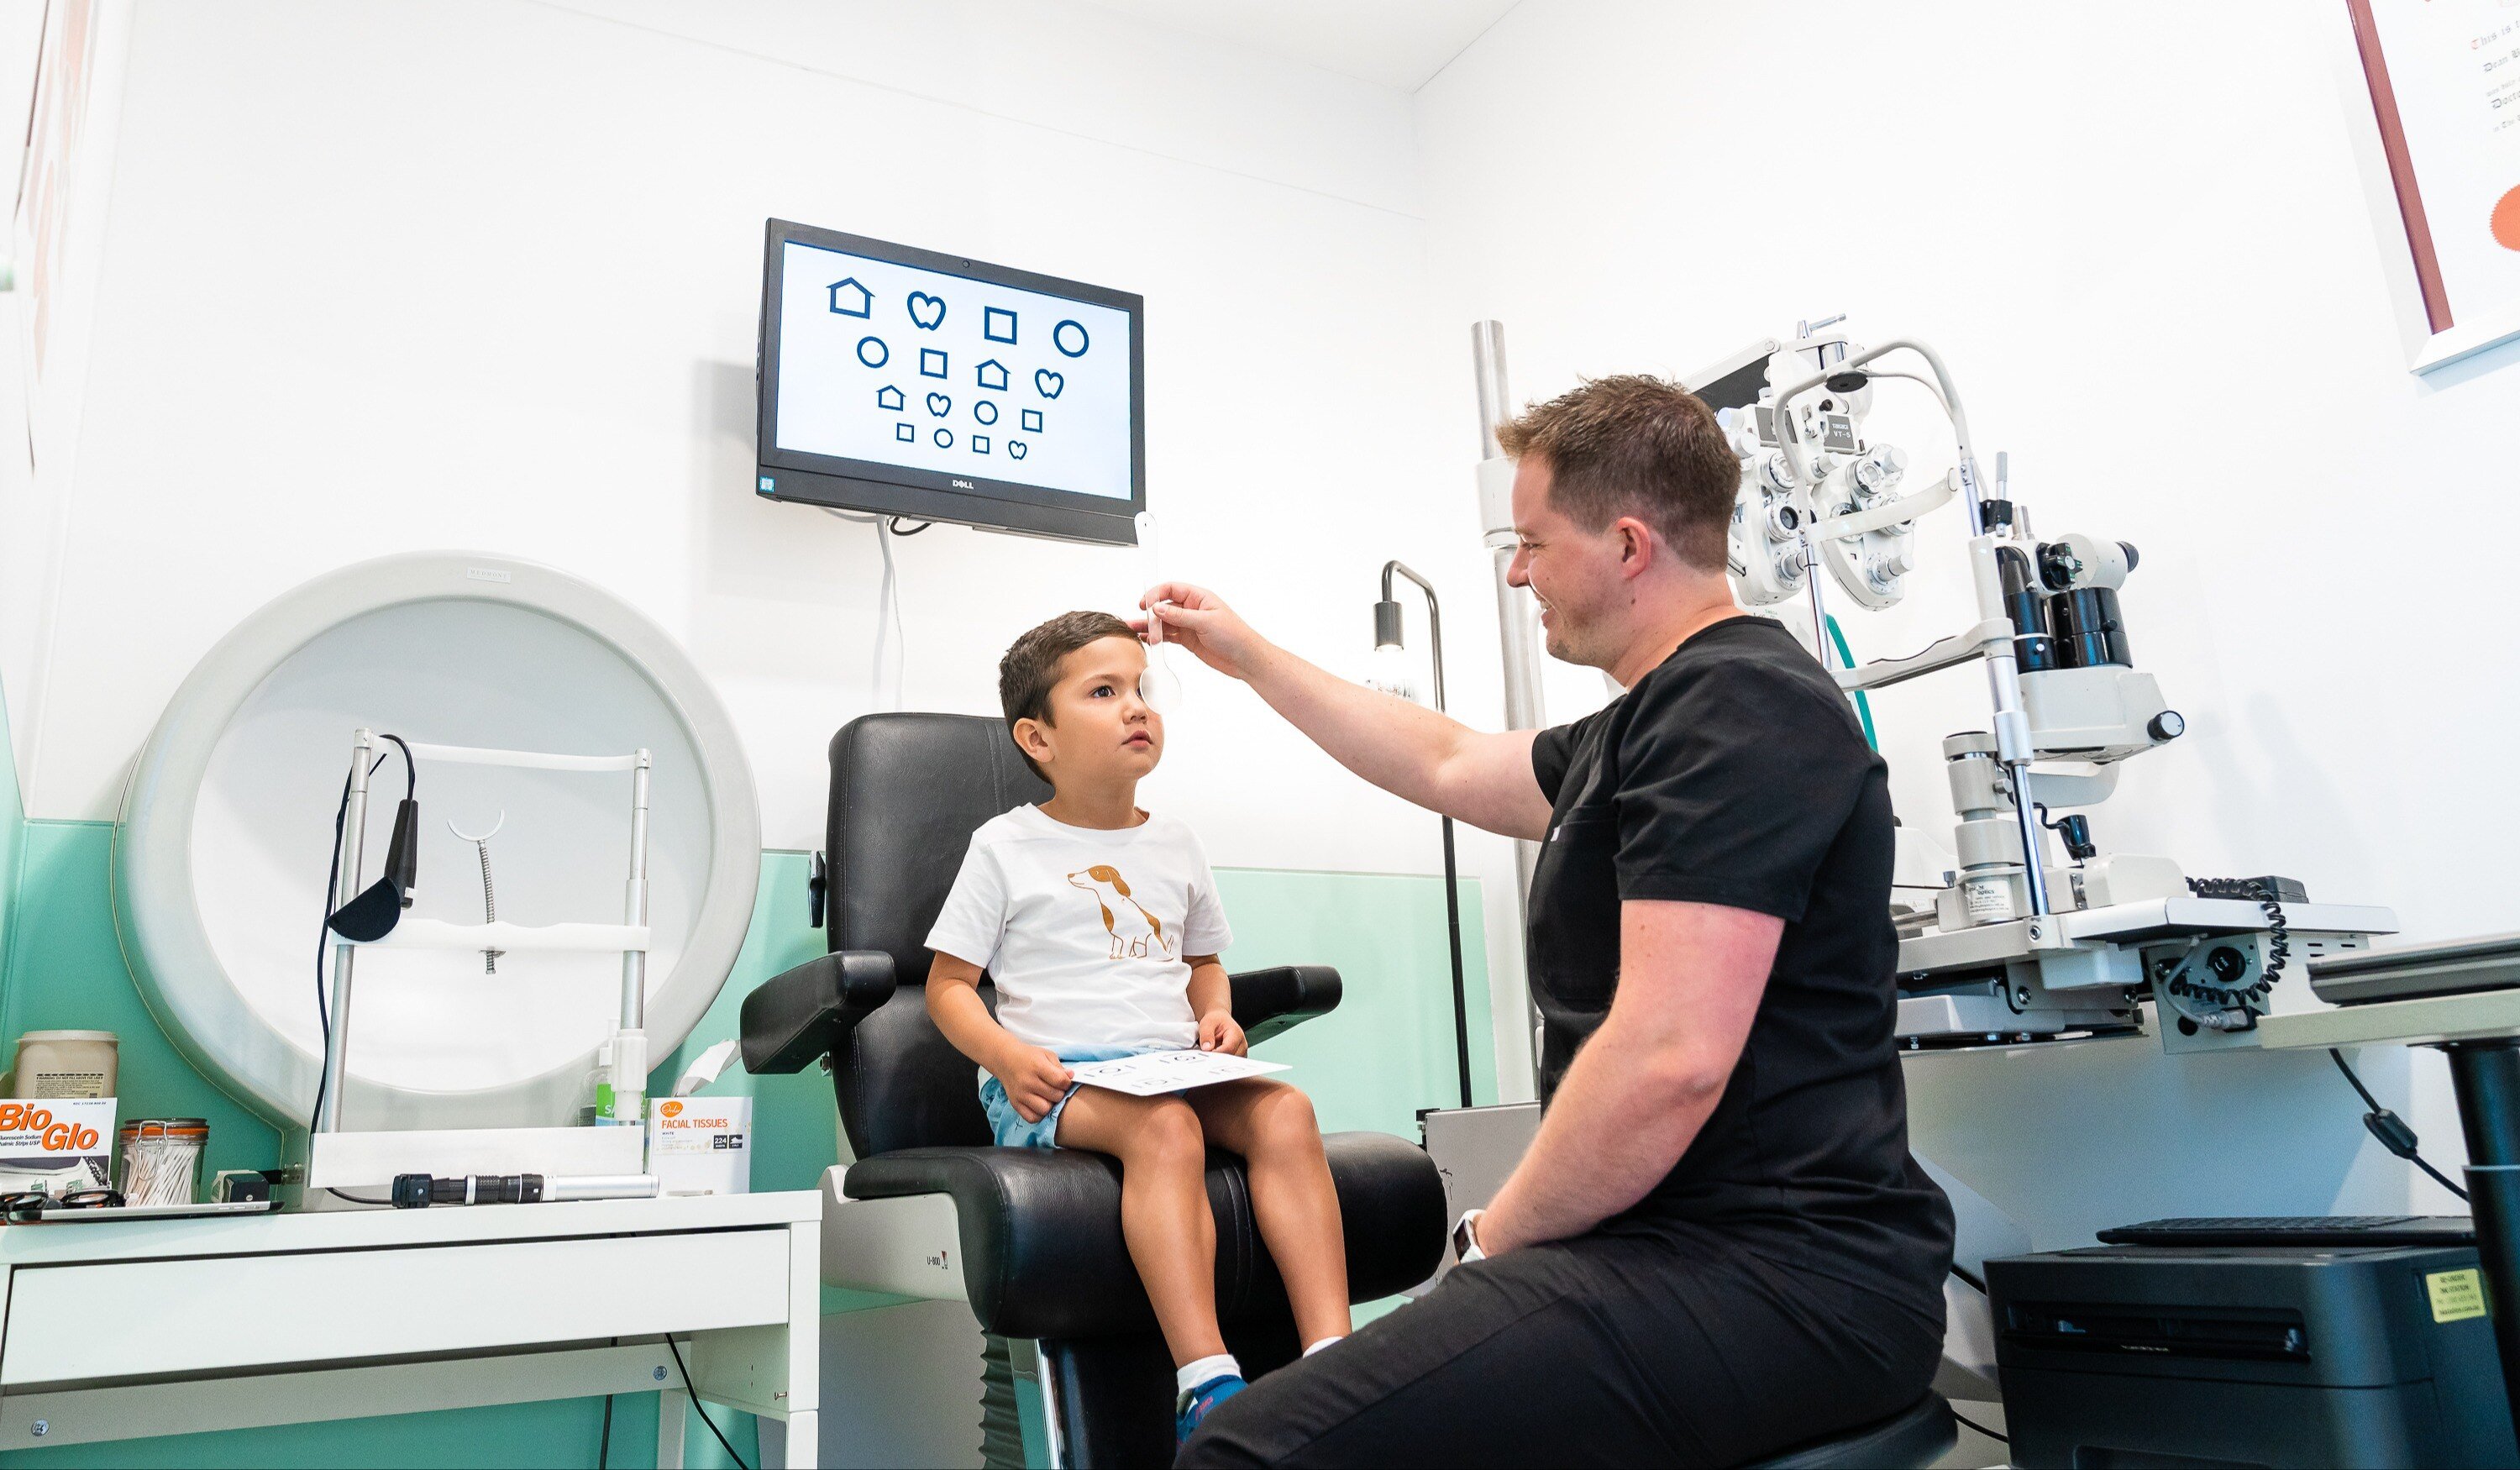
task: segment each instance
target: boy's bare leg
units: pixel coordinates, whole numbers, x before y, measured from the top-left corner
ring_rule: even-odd
[[[1207,1140],[1244,1157],[1258,1227],[1286,1287],[1302,1345],[1352,1331],[1341,1214],[1312,1106],[1306,1093],[1285,1084],[1261,1078],[1193,1089],[1186,1096],[1203,1124]]]
[[[1179,1097],[1143,1098],[1090,1086],[1079,1089],[1062,1110],[1055,1141],[1060,1146],[1097,1150],[1116,1157],[1122,1166],[1122,1223],[1125,1240],[1177,1367],[1226,1352],[1215,1305],[1215,1224],[1205,1187],[1205,1139],[1198,1116]]]

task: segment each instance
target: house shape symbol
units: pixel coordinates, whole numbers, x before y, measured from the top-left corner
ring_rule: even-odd
[[[994,390],[1006,390],[1010,383],[1010,371],[1005,365],[993,359],[980,363],[976,370],[978,386],[983,389]]]
[[[879,409],[890,410],[901,410],[904,405],[904,395],[899,388],[889,385],[879,387],[877,401]]]
[[[872,292],[854,278],[847,278],[829,285],[830,312],[859,318],[871,318]]]

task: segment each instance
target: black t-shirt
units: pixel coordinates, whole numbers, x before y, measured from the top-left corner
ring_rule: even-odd
[[[1761,1255],[1884,1292],[1938,1305],[1953,1242],[1949,1203],[1908,1152],[1904,1084],[1894,1046],[1896,937],[1888,912],[1895,829],[1883,760],[1870,750],[1835,684],[1780,625],[1743,616],[1702,629],[1602,711],[1537,736],[1533,768],[1553,808],[1529,897],[1529,970],[1547,1027],[1541,1072],[1544,1100],[1609,1007],[1618,977],[1622,900],[1684,900],[1754,911],[1785,921],[1778,950],[1741,1056],[1713,1113],[1671,1173],[1621,1220],[1695,1222]]]

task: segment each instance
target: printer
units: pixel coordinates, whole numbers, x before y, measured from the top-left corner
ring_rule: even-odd
[[[1998,1357],[2012,1464],[2022,1467],[2301,1466],[2520,1466],[2520,1459],[2473,1246],[2205,1246],[2107,1245],[1988,1261],[1984,1274],[1999,1333]]]

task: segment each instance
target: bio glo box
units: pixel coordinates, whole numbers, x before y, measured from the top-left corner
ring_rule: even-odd
[[[107,1187],[110,1183],[117,1099],[102,1098],[0,1099],[0,1176],[11,1188],[43,1188],[56,1195],[78,1189]]]

